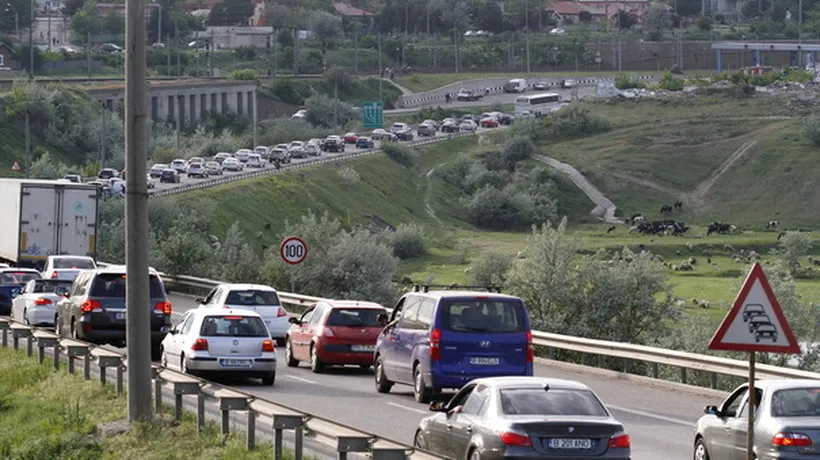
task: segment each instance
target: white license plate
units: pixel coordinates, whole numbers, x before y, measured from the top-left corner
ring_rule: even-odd
[[[495,357],[496,358],[484,357],[474,357],[469,359],[469,363],[472,365],[477,365],[496,366],[500,364],[499,358]]]
[[[553,438],[549,440],[549,447],[553,449],[571,449],[578,450],[591,449],[592,445],[592,439],[574,438]]]
[[[126,313],[124,312],[118,312],[114,314],[115,321],[116,320],[125,320],[126,316]]]
[[[355,352],[371,352],[375,350],[375,345],[351,345],[351,350]]]
[[[252,362],[250,360],[238,359],[224,359],[220,360],[220,367],[250,367]]]

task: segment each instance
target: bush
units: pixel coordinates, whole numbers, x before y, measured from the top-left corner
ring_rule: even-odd
[[[639,89],[647,87],[645,84],[636,79],[631,78],[629,75],[623,74],[619,74],[615,79],[615,87],[622,90],[627,89]]]
[[[469,281],[471,285],[494,286],[500,286],[504,284],[506,280],[506,275],[511,267],[511,259],[508,255],[498,251],[485,251],[470,264]]]
[[[674,77],[671,72],[666,72],[657,85],[659,89],[670,91],[679,91],[683,90],[685,81],[683,79]]]
[[[230,72],[226,77],[230,80],[260,80],[260,74],[258,70],[252,69],[238,69]]]
[[[337,99],[333,99],[325,95],[319,94],[308,98],[305,102],[305,106],[307,110],[307,121],[313,125],[318,127],[331,128],[338,128],[346,125],[357,117],[358,113],[352,106]]]
[[[507,167],[510,171],[514,171],[518,162],[526,160],[532,157],[536,150],[536,148],[531,138],[523,135],[518,135],[512,137],[506,141],[502,148],[502,156]]]
[[[464,190],[465,186],[465,180],[470,171],[471,168],[475,161],[467,155],[460,155],[456,160],[456,161],[441,171],[440,176],[444,181],[460,190]]]
[[[539,140],[550,141],[563,140],[584,137],[608,131],[612,128],[609,121],[597,115],[592,114],[588,109],[576,107],[567,107],[551,114],[542,121],[542,125],[546,129],[534,131]]]
[[[421,256],[426,253],[425,242],[425,238],[422,227],[414,224],[400,224],[393,234],[391,241],[393,249],[393,254],[401,259],[407,259]]]
[[[820,146],[820,114],[815,113],[809,116],[806,120],[804,124],[803,131],[803,135],[816,144]]]
[[[402,165],[407,166],[412,165],[416,156],[416,152],[411,147],[397,143],[387,142],[382,144],[381,149],[389,158]]]
[[[491,186],[485,186],[474,194],[466,203],[466,207],[471,219],[475,225],[483,228],[503,230],[513,228],[526,223],[533,207],[533,201],[530,196],[515,191],[513,187],[509,187],[499,190]]]
[[[360,182],[361,178],[358,172],[351,166],[345,166],[344,168],[338,171],[338,172],[344,183],[345,187],[350,187]]]
[[[487,168],[480,163],[474,163],[471,167],[468,174],[463,181],[464,189],[467,193],[471,193],[475,191],[489,187],[500,190],[509,185],[512,181],[512,176],[508,170],[491,170]]]

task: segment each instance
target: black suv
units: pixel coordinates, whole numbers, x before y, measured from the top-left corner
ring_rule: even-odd
[[[64,297],[57,305],[55,328],[59,336],[70,336],[76,339],[101,344],[110,344],[121,347],[126,343],[126,271],[124,266],[108,266],[108,267],[82,271],[78,274],[70,288],[63,288],[57,293]],[[151,270],[149,277],[150,294],[151,298],[150,305],[142,307],[152,309],[150,325],[152,359],[159,359],[160,345],[171,325],[171,304],[167,298],[163,282],[156,271]]]
[[[395,133],[399,141],[412,141],[414,137],[412,130],[408,129],[407,130],[403,130]]]
[[[324,140],[324,141],[321,145],[321,150],[327,152],[336,152],[336,153],[345,151],[345,143],[343,139],[337,136],[331,136]]]

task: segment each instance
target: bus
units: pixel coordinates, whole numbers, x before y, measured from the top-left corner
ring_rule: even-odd
[[[542,93],[538,94],[521,96],[516,99],[515,106],[515,116],[520,117],[532,116],[537,117],[544,116],[558,109],[561,105],[562,101],[560,95],[553,93]]]

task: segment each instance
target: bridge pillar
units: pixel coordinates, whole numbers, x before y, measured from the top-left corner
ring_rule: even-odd
[[[718,73],[722,73],[722,50],[717,48],[716,53],[717,67],[717,71]]]

